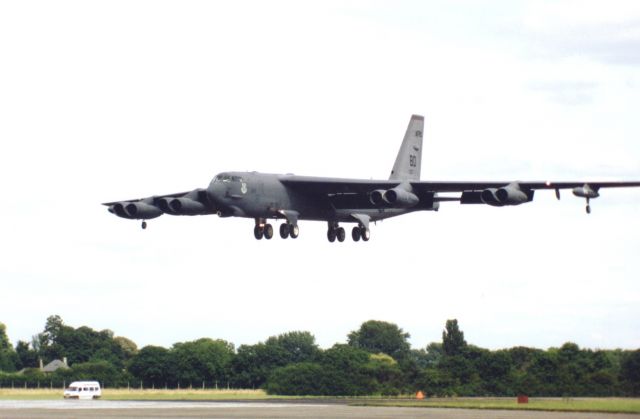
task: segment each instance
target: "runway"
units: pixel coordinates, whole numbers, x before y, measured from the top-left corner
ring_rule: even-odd
[[[42,419],[49,418],[82,419],[105,418],[264,418],[319,418],[417,418],[440,419],[598,419],[639,419],[639,415],[616,414],[513,411],[418,408],[374,407],[355,407],[337,403],[324,403],[272,402],[198,402],[94,401],[61,400],[51,401],[18,401],[0,400],[0,419]]]

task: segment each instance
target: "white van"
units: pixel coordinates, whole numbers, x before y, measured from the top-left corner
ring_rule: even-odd
[[[70,384],[68,388],[64,392],[64,398],[77,399],[96,399],[101,397],[101,390],[99,382],[95,381],[75,381]]]

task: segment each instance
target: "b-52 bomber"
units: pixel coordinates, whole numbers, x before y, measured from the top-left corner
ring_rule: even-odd
[[[555,190],[556,196],[560,200],[560,190],[571,189],[575,196],[586,199],[586,212],[591,213],[590,200],[599,197],[600,188],[640,187],[640,181],[618,182],[592,182],[586,181],[566,182],[510,181],[500,182],[420,181],[424,125],[423,116],[413,115],[410,119],[404,138],[388,180],[347,179],[244,172],[224,172],[215,176],[208,187],[180,193],[130,200],[105,203],[111,213],[126,219],[142,220],[142,229],[147,227],[147,221],[163,214],[188,216],[216,214],[221,217],[239,217],[255,219],[254,234],[255,239],[272,239],[275,230],[269,220],[283,220],[279,227],[279,233],[282,239],[299,237],[299,220],[327,221],[327,237],[330,242],[343,242],[347,234],[340,223],[354,223],[351,233],[353,241],[370,240],[370,223],[417,211],[438,211],[441,202],[454,201],[463,204],[484,204],[496,207],[513,206],[531,202],[535,191],[540,189]]]

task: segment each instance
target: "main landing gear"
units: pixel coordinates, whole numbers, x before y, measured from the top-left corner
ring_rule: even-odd
[[[299,235],[299,228],[297,225],[286,223],[284,223],[280,225],[280,234],[281,238],[285,239],[289,237],[293,238],[294,239],[298,237]]]
[[[586,213],[589,214],[591,213],[590,200],[590,199],[588,196],[586,199]]]
[[[339,243],[344,241],[346,237],[346,233],[344,228],[339,226],[337,222],[330,222],[328,226],[327,235],[328,241],[334,243],[337,239]],[[359,225],[352,228],[352,238],[355,243],[360,240],[367,241],[370,239],[370,230],[363,226]]]
[[[257,240],[261,240],[263,237],[268,240],[270,240],[273,236],[274,232],[273,227],[271,224],[257,224],[254,228],[254,236]]]
[[[256,219],[256,223],[254,229],[254,236],[257,240],[261,240],[263,238],[270,240],[274,235],[274,229],[271,224],[267,223],[265,219]],[[298,225],[288,223],[284,223],[280,225],[279,230],[280,237],[284,239],[290,237],[294,239],[299,236],[299,229]]]
[[[370,231],[369,229],[362,226],[355,226],[352,230],[352,238],[355,243],[361,239],[364,241],[369,241],[370,237]]]
[[[143,230],[147,228],[147,223],[146,221],[142,221],[141,226],[141,227]]]

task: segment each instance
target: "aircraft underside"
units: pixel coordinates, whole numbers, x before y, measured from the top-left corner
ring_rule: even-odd
[[[405,214],[415,210],[397,209],[373,209],[351,208],[349,209],[335,209],[304,215],[294,211],[299,216],[294,220],[288,219],[285,215],[279,214],[275,217],[270,217],[268,213],[261,217],[255,217],[254,237],[258,240],[274,238],[275,228],[269,223],[269,219],[285,219],[278,229],[281,239],[294,238],[299,236],[300,229],[297,223],[298,220],[327,222],[327,238],[329,242],[344,242],[348,233],[339,223],[357,224],[351,228],[351,237],[353,241],[369,241],[371,235],[369,223]]]

